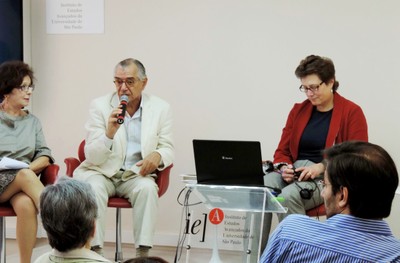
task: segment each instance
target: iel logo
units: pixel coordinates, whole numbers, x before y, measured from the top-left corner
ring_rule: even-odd
[[[213,208],[208,215],[207,214],[208,213],[203,213],[203,220],[199,219],[196,220],[192,222],[190,220],[190,214],[189,212],[188,217],[186,220],[186,225],[184,233],[187,234],[195,235],[200,234],[201,236],[200,242],[205,242],[205,237],[207,226],[207,216],[208,216],[208,222],[209,220],[212,224],[217,225],[221,223],[224,219],[224,213],[222,210],[218,208]],[[202,224],[203,226],[201,230],[201,228]]]
[[[209,220],[212,224],[217,225],[221,223],[223,221],[224,217],[224,213],[221,209],[217,208],[215,208],[211,210],[208,217],[209,217]]]

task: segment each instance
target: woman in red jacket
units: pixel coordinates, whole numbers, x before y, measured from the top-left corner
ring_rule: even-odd
[[[269,173],[265,177],[265,185],[282,189],[280,195],[284,200],[282,205],[288,208],[288,214],[277,214],[280,221],[290,214],[305,214],[306,211],[323,203],[317,183],[323,176],[325,169],[323,162],[322,150],[344,141],[357,140],[368,141],[368,135],[366,119],[361,108],[356,104],[339,95],[337,91],[339,84],[335,77],[335,70],[333,62],[328,58],[311,55],[301,61],[295,72],[301,82],[300,91],[305,93],[307,99],[301,103],[295,104],[290,112],[279,143],[274,155],[274,171]],[[266,216],[264,227],[263,248],[264,248],[270,228],[271,214]]]

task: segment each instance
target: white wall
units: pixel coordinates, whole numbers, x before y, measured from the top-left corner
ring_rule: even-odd
[[[34,0],[31,6],[32,64],[36,73],[37,85],[33,100],[33,112],[41,119],[47,140],[57,161],[65,172],[63,159],[68,156],[76,156],[77,146],[85,135],[83,127],[88,115],[88,105],[91,100],[114,89],[112,81],[114,64],[127,57],[133,57],[142,61],[147,68],[149,80],[147,91],[165,99],[172,104],[175,118],[176,160],[171,176],[171,185],[166,195],[160,199],[160,213],[162,217],[157,228],[157,243],[175,244],[178,233],[181,209],[175,200],[183,185],[179,180],[178,174],[195,172],[191,141],[195,138],[257,140],[262,142],[263,158],[270,159],[277,144],[288,112],[294,103],[306,98],[298,90],[299,82],[294,75],[294,70],[301,59],[310,54],[317,54],[330,57],[336,65],[341,94],[359,104],[364,109],[369,125],[370,140],[383,146],[392,154],[396,162],[400,163],[400,143],[396,136],[400,135],[398,76],[400,65],[400,18],[398,14],[400,3],[396,0],[377,1],[373,0],[331,1],[306,0],[302,1],[240,0],[171,0],[167,1],[105,0],[105,33],[97,35],[47,35],[45,23],[46,12],[44,0]],[[400,216],[397,211],[390,217],[396,235],[400,237],[400,230],[393,224]],[[108,232],[113,240],[114,225],[110,225]],[[130,222],[130,214],[126,211],[123,222]],[[123,240],[130,238],[131,231],[127,231]]]

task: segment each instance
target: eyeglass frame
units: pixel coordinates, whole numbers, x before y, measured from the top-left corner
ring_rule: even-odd
[[[332,184],[327,183],[326,184],[324,180],[320,180],[317,182],[317,186],[318,185],[320,189],[323,189],[327,186]]]
[[[21,86],[15,87],[19,90],[25,92],[33,92],[35,90],[35,86],[34,85],[30,85],[28,86]]]
[[[116,87],[121,88],[124,83],[126,85],[126,87],[130,87],[130,88],[134,87],[135,84],[141,81],[140,79],[137,79],[133,77],[129,78],[126,78],[125,80],[118,78],[114,78],[113,84],[114,83]],[[131,84],[128,83],[128,81],[132,81],[133,79],[133,83]]]
[[[312,91],[310,92],[314,93],[318,91],[320,86],[324,83],[326,82],[322,81],[320,81],[322,82],[317,85],[315,85],[316,87],[309,88],[304,86],[305,85],[300,85],[299,90],[304,93],[307,94],[308,91]]]

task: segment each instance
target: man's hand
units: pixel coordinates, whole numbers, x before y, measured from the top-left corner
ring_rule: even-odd
[[[121,125],[117,123],[117,117],[122,111],[122,109],[120,108],[115,108],[111,113],[108,119],[108,123],[106,132],[106,136],[110,139],[113,139],[115,134],[118,130],[120,126]]]
[[[150,174],[156,170],[160,163],[161,159],[161,155],[157,152],[153,152],[143,159],[145,160],[139,161],[136,165],[139,167],[141,167],[139,174],[143,176]]]

